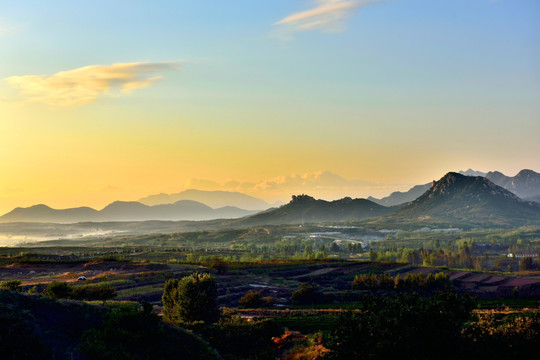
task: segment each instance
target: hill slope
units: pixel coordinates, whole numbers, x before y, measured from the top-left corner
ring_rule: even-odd
[[[532,202],[524,201],[511,192],[496,185],[486,178],[466,176],[451,172],[439,180],[434,182],[430,189],[418,198],[393,214],[383,217],[382,221],[431,223],[447,223],[486,226],[486,225],[503,226],[531,224],[540,221],[540,206]]]

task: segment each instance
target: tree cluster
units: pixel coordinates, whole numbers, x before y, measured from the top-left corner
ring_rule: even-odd
[[[348,313],[341,315],[334,330],[330,331],[326,337],[325,344],[331,351],[328,355],[328,359],[393,359],[398,354],[408,359],[456,359],[456,344],[460,344],[460,334],[463,323],[467,320],[474,305],[470,298],[463,298],[451,292],[447,291],[438,293],[432,297],[422,297],[416,294],[393,297],[372,297],[364,298],[362,312]]]
[[[395,277],[385,274],[361,274],[354,277],[352,288],[355,290],[389,290],[393,289],[398,291],[403,290],[407,291],[430,290],[442,289],[451,287],[451,283],[447,275],[443,273],[434,274],[430,273],[426,275],[420,274],[408,273],[403,277],[399,274]]]

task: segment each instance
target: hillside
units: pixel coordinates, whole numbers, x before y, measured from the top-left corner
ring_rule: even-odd
[[[501,226],[518,226],[538,222],[540,218],[540,205],[522,200],[511,192],[500,187],[483,177],[473,177],[451,172],[439,180],[434,182],[430,189],[417,199],[396,212],[380,219],[381,222],[388,222],[447,223],[456,225]]]
[[[228,206],[233,206],[239,208],[250,210],[257,210],[259,211],[267,209],[272,206],[263,200],[239,192],[221,191],[206,191],[194,189],[189,189],[178,193],[168,194],[160,193],[162,194],[151,195],[140,199],[139,202],[149,206],[174,203],[181,200],[191,200],[203,203],[213,208],[218,208]]]
[[[97,358],[117,359],[136,358],[133,353],[144,353],[144,358],[221,359],[204,340],[180,328],[174,328],[159,321],[157,316],[149,316],[137,311],[126,312],[123,317],[126,321],[120,322],[113,327],[113,321],[107,319],[107,309],[101,306],[95,306],[76,301],[58,300],[42,296],[36,296],[0,290],[0,349],[4,359],[54,359],[58,360],[81,359],[97,359],[93,354],[84,354],[80,346],[85,343],[85,335],[95,335],[100,330],[109,322],[108,335],[114,338],[115,348],[100,349],[104,354]],[[109,319],[116,319],[111,315]]]

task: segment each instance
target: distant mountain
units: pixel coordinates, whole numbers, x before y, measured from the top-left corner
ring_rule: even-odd
[[[206,204],[211,207],[216,208],[231,206],[249,210],[264,210],[269,208],[272,206],[263,200],[239,192],[219,191],[206,191],[193,189],[189,189],[179,193],[171,194],[163,194],[151,195],[140,199],[139,202],[151,206],[153,205],[168,204],[174,203],[180,200],[191,200]]]
[[[458,172],[462,175],[469,176],[481,176],[485,177],[486,175],[486,173],[478,171],[471,169],[469,169],[465,171],[460,171]]]
[[[110,204],[100,211],[95,210],[87,207],[83,208],[65,209],[59,210],[51,208],[45,205],[37,205],[27,208],[17,208],[6,214],[0,217],[0,222],[45,222],[64,223],[87,222],[122,221],[165,220],[177,221],[178,220],[206,220],[222,218],[229,219],[243,217],[257,212],[242,209],[235,207],[225,207],[214,209],[204,204],[194,201],[186,200],[182,200],[171,204],[151,206],[145,205],[138,202],[129,202],[117,201]]]
[[[498,185],[512,192],[522,198],[526,198],[538,195],[540,195],[540,174],[528,169],[525,169],[520,171],[515,177],[509,177],[497,171],[487,173],[485,177],[497,185]]]
[[[413,201],[421,195],[431,187],[431,182],[423,185],[417,185],[410,189],[406,192],[400,192],[398,191],[394,192],[388,196],[381,199],[377,199],[370,196],[367,199],[383,206],[394,206],[399,205]]]
[[[320,222],[325,222],[342,221],[363,219],[383,215],[394,210],[377,204],[366,199],[352,199],[347,197],[339,200],[332,201],[318,200],[306,195],[293,196],[291,202],[278,208],[274,208],[245,218],[234,221],[237,225],[261,225],[284,224],[298,224]]]
[[[50,208],[49,206],[42,204],[38,204],[27,208],[17,207],[10,212],[0,217],[0,222],[28,222],[32,221],[39,222],[51,222],[68,223],[81,221],[78,219],[95,219],[100,214],[97,210],[87,207],[72,208],[59,210]]]
[[[486,178],[466,176],[452,172],[447,174],[438,181],[433,182],[431,188],[418,198],[393,214],[383,217],[381,221],[389,221],[427,223],[433,222],[438,223],[443,222],[457,225],[462,224],[484,226],[489,225],[500,226],[521,225],[540,222],[540,206],[532,202],[524,201],[509,191],[495,184]]]

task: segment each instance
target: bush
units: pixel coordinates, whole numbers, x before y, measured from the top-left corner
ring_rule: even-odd
[[[19,292],[22,291],[21,281],[17,280],[10,280],[0,283],[0,288],[6,290]]]

